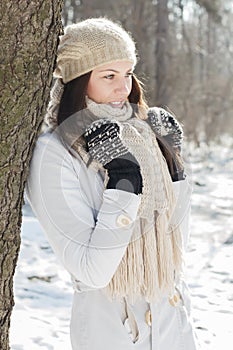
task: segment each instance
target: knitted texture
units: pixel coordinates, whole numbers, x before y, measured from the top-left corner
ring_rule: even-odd
[[[57,117],[59,109],[61,99],[64,89],[64,85],[61,80],[62,79],[56,79],[54,84],[50,92],[50,100],[47,108],[46,115],[45,115],[43,127],[45,128],[46,124],[47,126],[49,125],[51,129],[57,126]]]
[[[86,130],[84,135],[87,145],[87,149],[91,156],[104,166],[108,173],[109,180],[107,186],[108,189],[119,189],[124,191],[133,192],[136,194],[142,193],[142,179],[139,165],[136,159],[128,150],[121,140],[120,127],[117,122],[105,119],[99,119],[91,124]]]
[[[95,102],[87,96],[86,97],[86,104],[89,111],[101,119],[103,116],[107,118],[112,115],[113,111],[113,109],[111,105],[107,104],[99,104]],[[118,121],[124,121],[132,117],[133,111],[133,109],[131,105],[128,101],[126,101],[123,106],[122,108],[115,108],[114,111],[114,118]]]
[[[104,18],[92,18],[78,23],[70,25],[65,28],[64,35],[60,37],[60,41],[58,49],[57,60],[57,65],[54,73],[54,77],[61,78],[64,84],[104,64],[124,60],[131,62],[135,65],[137,61],[134,42],[130,35],[119,25],[111,21]]]
[[[181,126],[177,120],[168,112],[162,108],[154,107],[155,108],[150,108],[148,114],[148,119],[147,121],[152,128],[155,132],[157,134],[161,136],[170,136],[172,142],[172,146],[175,147],[181,147],[181,146],[183,139],[183,131]]]
[[[110,162],[114,159],[119,157],[124,156],[128,153],[128,150],[122,142],[120,136],[120,128],[117,123],[113,123],[105,119],[101,119],[92,123],[90,127],[86,131],[84,136],[88,140],[87,144],[89,152],[93,158],[100,162],[103,166]],[[97,131],[104,127],[105,125],[104,132],[100,133]]]

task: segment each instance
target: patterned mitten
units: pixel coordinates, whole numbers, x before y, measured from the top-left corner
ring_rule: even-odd
[[[160,108],[155,109],[151,109],[148,114],[148,118],[147,121],[156,134],[157,134],[164,137],[171,147],[181,149],[182,142],[183,138],[183,131],[181,126],[177,120],[175,119],[173,115],[164,109]]]
[[[185,178],[184,169],[180,156],[181,149],[183,138],[183,131],[181,126],[171,113],[162,108],[155,108],[157,109],[151,108],[148,113],[148,119],[146,120],[150,126],[157,136],[159,136],[164,139],[166,144],[170,150],[170,154],[173,155],[172,159],[168,166],[171,174],[173,182],[182,180]]]
[[[86,130],[84,134],[88,152],[90,153],[91,157],[101,163],[108,172],[109,180],[107,186],[108,189],[117,189],[135,193],[136,194],[142,193],[142,178],[139,165],[135,157],[130,153],[128,149],[123,143],[120,137],[120,128],[117,123],[106,119],[100,119],[100,120],[93,122]]]

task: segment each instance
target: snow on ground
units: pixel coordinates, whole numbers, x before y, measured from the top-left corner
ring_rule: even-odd
[[[61,266],[55,257],[36,219],[30,211],[30,208],[25,207],[24,212],[22,228],[22,245],[15,277],[15,307],[13,313],[10,337],[11,337],[11,350],[69,350],[71,349],[69,337],[69,324],[72,295],[72,288],[69,275]]]
[[[193,185],[191,233],[188,251],[186,255],[187,265],[187,280],[192,292],[193,315],[197,334],[204,350],[221,350],[224,343],[224,350],[231,350],[233,345],[233,274],[232,270],[233,262],[232,248],[233,244],[233,217],[232,213],[233,205],[233,156],[231,152],[232,144],[227,146],[216,146],[192,151],[193,156],[191,162]],[[72,288],[69,276],[55,257],[37,221],[29,207],[25,205],[23,211],[22,238],[22,245],[15,277],[15,306],[13,311],[10,337],[12,350],[71,350],[69,335],[69,325],[72,297]]]

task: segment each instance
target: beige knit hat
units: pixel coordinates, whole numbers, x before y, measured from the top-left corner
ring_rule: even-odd
[[[119,25],[105,18],[91,18],[78,23],[70,25],[65,28],[64,35],[60,37],[60,41],[58,49],[57,64],[56,68],[54,72],[54,77],[63,79],[62,80],[64,84],[104,64],[121,60],[126,60],[131,62],[135,65],[137,61],[134,42],[130,35]]]

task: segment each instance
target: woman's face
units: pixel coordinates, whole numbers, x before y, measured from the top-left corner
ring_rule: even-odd
[[[132,77],[134,66],[133,64],[127,61],[117,61],[109,64],[105,64],[93,70],[89,81],[87,89],[87,93],[88,97],[98,103],[110,104],[113,108],[121,108],[127,100],[132,88]]]

